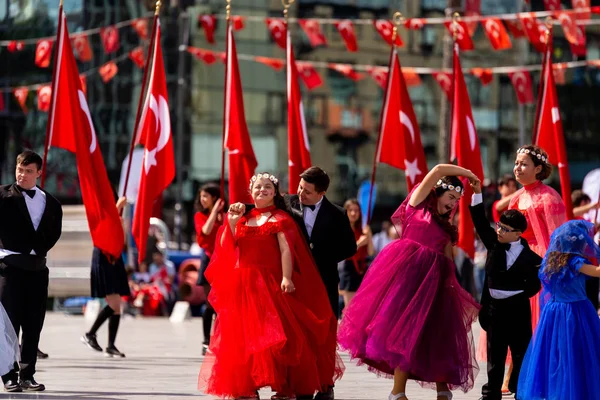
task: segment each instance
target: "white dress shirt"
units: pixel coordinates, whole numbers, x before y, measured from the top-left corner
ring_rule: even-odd
[[[506,252],[507,271],[512,267],[512,266],[524,248],[520,241],[520,240],[510,243],[510,248]],[[489,291],[492,298],[497,299],[505,299],[514,296],[518,294],[523,293],[523,290],[511,291],[492,289],[490,287]],[[472,200],[471,205],[475,206],[483,202],[483,197],[481,193],[477,194],[472,194]]]
[[[307,206],[303,206],[303,218],[305,225],[309,238],[312,236],[312,231],[320,208],[323,201],[323,197],[319,202],[315,204],[315,209],[313,210]]]
[[[32,199],[24,190],[22,194],[25,200],[26,205],[28,210],[31,221],[35,230],[37,231],[45,209],[46,203],[46,194],[36,186],[32,189],[37,191]],[[0,259],[12,254],[18,254],[20,253],[5,249],[0,249]],[[36,254],[33,249],[30,254]]]

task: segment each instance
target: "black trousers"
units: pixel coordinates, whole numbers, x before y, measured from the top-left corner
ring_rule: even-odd
[[[504,378],[506,358],[510,347],[512,357],[513,367],[509,382],[509,390],[513,393],[517,393],[517,384],[522,362],[532,336],[530,300],[521,294],[510,298],[500,300],[491,298],[489,306],[489,324],[487,332],[487,363],[488,381],[482,388],[483,399],[494,400],[502,399],[501,389]]]
[[[28,270],[14,266],[9,266],[0,261],[0,300],[6,311],[18,336],[22,329],[21,350],[21,359],[20,366],[15,363],[14,369],[2,377],[3,381],[16,380],[19,370],[21,380],[32,379],[36,371],[37,351],[41,332],[45,317],[48,292],[48,268],[44,267],[40,270]]]
[[[592,303],[597,312],[599,306],[599,301],[598,296],[599,298],[600,284],[600,278],[595,278],[589,277],[586,281],[586,294],[588,298]]]

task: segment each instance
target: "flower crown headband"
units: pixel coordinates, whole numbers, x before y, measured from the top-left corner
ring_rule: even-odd
[[[534,158],[536,158],[541,161],[545,163],[547,163],[547,157],[538,152],[537,154],[535,151],[524,148],[521,148],[517,150],[517,154],[527,154]]]
[[[250,180],[250,186],[249,184],[250,189],[251,189],[254,182],[259,179],[268,179],[275,184],[278,184],[278,180],[274,175],[266,174],[268,173],[260,174],[259,172],[259,174],[252,176],[252,178]]]
[[[436,183],[436,187],[441,187],[444,189],[453,190],[462,195],[464,190],[463,188],[459,186],[455,186],[450,184],[444,183],[441,179]]]

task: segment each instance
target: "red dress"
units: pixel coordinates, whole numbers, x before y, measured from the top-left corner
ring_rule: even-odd
[[[311,394],[327,387],[342,375],[344,365],[335,353],[337,321],[330,307],[326,291],[305,241],[292,218],[286,213],[273,207],[251,212],[251,216],[242,218],[236,226],[234,235],[226,222],[217,237],[224,235],[223,243],[218,239],[206,276],[212,287],[209,299],[217,314],[214,333],[210,343],[211,352],[204,358],[199,377],[199,387],[209,394],[225,397],[252,396],[256,390],[268,386],[282,394]],[[292,253],[293,263],[292,280],[296,289],[293,294],[284,294],[281,289],[282,273],[281,256],[277,235],[280,231],[284,233]],[[268,212],[273,216],[259,227],[247,226],[247,218]]]

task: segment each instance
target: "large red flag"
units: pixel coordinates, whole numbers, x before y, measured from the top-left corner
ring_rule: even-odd
[[[175,175],[175,166],[172,134],[165,74],[161,45],[161,34],[160,21],[156,19],[157,26],[155,35],[152,39],[154,43],[148,82],[148,87],[143,106],[137,134],[140,142],[145,148],[143,159],[139,190],[135,208],[132,232],[138,248],[138,259],[140,263],[145,257],[150,217],[152,216],[154,202],[171,183]]]
[[[124,235],[121,221],[116,208],[110,183],[108,179],[104,162],[97,140],[88,105],[81,84],[76,62],[68,35],[65,13],[61,11],[57,41],[58,50],[55,65],[51,110],[48,121],[49,145],[68,150],[76,154],[77,166],[81,190],[93,244],[104,252],[116,258],[120,256],[124,245]]]
[[[548,154],[551,163],[558,166],[561,186],[561,193],[566,210],[568,219],[574,219],[571,197],[570,177],[567,156],[559,105],[556,90],[553,71],[552,54],[552,37],[550,34],[544,55],[544,61],[541,82],[542,87],[540,89],[541,96],[538,103],[534,133],[534,143],[544,149]]]
[[[382,111],[378,146],[376,156],[376,162],[382,162],[405,171],[408,189],[410,190],[425,177],[428,170],[417,119],[410,99],[405,81],[401,68],[396,49],[392,48],[384,107]]]
[[[287,30],[287,90],[288,112],[288,172],[289,178],[288,193],[296,193],[300,179],[300,174],[305,170],[311,166],[310,150],[305,121],[301,95],[298,79],[298,74],[291,40],[289,30]]]
[[[227,56],[227,70],[225,90],[225,111],[224,120],[225,128],[224,146],[228,151],[229,173],[229,203],[241,202],[250,203],[251,199],[248,188],[249,182],[258,164],[252,146],[248,129],[245,118],[242,89],[235,42],[232,27],[228,25]]]
[[[475,126],[469,97],[461,67],[458,51],[458,45],[455,43],[453,59],[454,76],[452,110],[451,139],[451,160],[457,160],[458,165],[470,170],[483,182],[484,175],[479,142]],[[465,190],[460,200],[459,231],[459,239],[458,244],[473,260],[475,251],[474,244],[475,239],[474,228],[468,209],[471,202],[472,191],[468,182],[464,182]]]

